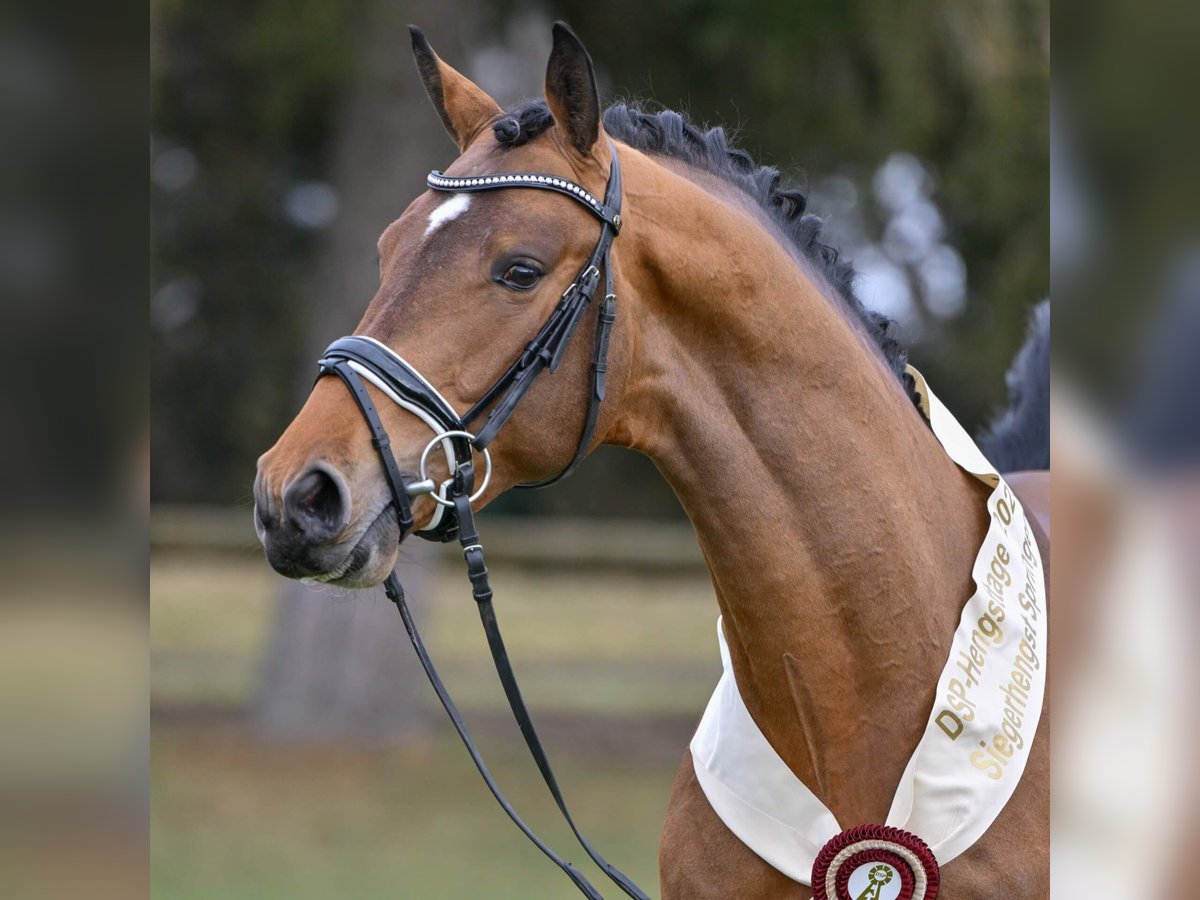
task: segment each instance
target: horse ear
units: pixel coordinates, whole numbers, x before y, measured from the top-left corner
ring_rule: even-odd
[[[600,133],[600,105],[592,61],[581,41],[564,22],[558,20],[553,27],[553,46],[546,71],[545,94],[550,110],[558,127],[562,129],[572,146],[583,155],[590,155]]]
[[[427,93],[451,137],[462,152],[491,121],[503,112],[499,105],[489,95],[467,78],[440,59],[433,50],[420,28],[410,25],[413,52],[417,68]]]

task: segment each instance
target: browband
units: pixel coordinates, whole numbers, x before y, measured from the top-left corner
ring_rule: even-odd
[[[454,192],[478,192],[496,189],[513,188],[530,188],[554,191],[577,200],[618,233],[621,227],[620,204],[620,193],[615,194],[615,205],[610,205],[611,190],[606,192],[606,200],[602,202],[580,185],[557,176],[537,173],[513,173],[470,177],[448,176],[437,170],[432,170],[425,181],[431,189]],[[613,150],[614,169],[620,171]]]

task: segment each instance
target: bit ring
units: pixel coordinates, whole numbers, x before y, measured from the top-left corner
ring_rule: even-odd
[[[421,482],[432,481],[428,476],[425,470],[429,452],[437,445],[448,438],[464,438],[472,442],[472,449],[476,451],[473,445],[476,436],[466,430],[452,430],[435,435],[427,444],[421,454],[419,461],[419,478]],[[486,448],[476,450],[484,457],[485,471],[483,479],[478,489],[470,496],[469,501],[473,503],[481,497],[489,484],[492,473],[492,463],[490,455]],[[445,499],[435,489],[429,492],[430,499],[439,505],[449,508],[453,507],[453,502]]]

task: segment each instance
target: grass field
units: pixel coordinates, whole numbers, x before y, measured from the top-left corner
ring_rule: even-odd
[[[280,582],[259,557],[159,553],[151,562],[152,874],[154,896],[169,900],[265,898],[553,898],[575,896],[572,885],[523,838],[495,805],[447,725],[430,739],[385,749],[292,746],[258,739],[243,714],[253,694]],[[715,604],[703,573],[666,577],[609,570],[535,570],[493,564],[498,606],[511,652],[576,818],[609,859],[657,894],[656,841],[678,759],[719,672],[714,636]],[[503,701],[461,573],[451,557],[433,576],[433,598],[423,614],[431,650],[471,723],[500,782],[535,829],[600,885],[603,877],[571,840],[504,710]],[[372,602],[368,597],[330,595],[330,604]],[[397,616],[397,652],[411,653]]]

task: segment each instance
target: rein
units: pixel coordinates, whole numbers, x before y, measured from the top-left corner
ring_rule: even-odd
[[[425,539],[445,542],[457,538],[462,548],[468,575],[499,680],[530,753],[562,815],[586,853],[625,894],[637,900],[650,898],[588,843],[573,820],[517,683],[496,617],[483,548],[475,524],[472,503],[482,495],[492,471],[487,448],[542,371],[556,372],[603,276],[605,292],[599,307],[586,418],[574,458],[552,478],[517,486],[532,489],[552,484],[573,473],[591,444],[605,392],[608,347],[615,316],[611,246],[621,226],[621,171],[615,148],[610,141],[611,167],[603,201],[572,181],[548,174],[514,173],[472,177],[451,177],[434,170],[426,179],[432,190],[458,193],[520,188],[550,190],[576,200],[602,222],[596,247],[539,331],[507,370],[462,417],[414,367],[384,344],[365,336],[347,336],[332,343],[320,360],[318,377],[335,374],[346,384],[368,427],[390,491],[402,539],[414,526],[410,498],[427,493],[437,506],[432,522],[414,533]],[[404,589],[393,571],[384,582],[385,594],[396,605],[419,660],[449,718],[493,796],[516,826],[591,900],[604,900],[581,872],[551,849],[520,817],[496,783],[427,652],[405,598]],[[435,434],[421,453],[418,480],[407,480],[396,462],[386,430],[363,382],[370,382],[400,407],[421,419]],[[439,485],[425,475],[428,453],[440,445],[452,476]],[[481,453],[485,464],[484,480],[477,487],[473,452]],[[481,427],[473,433],[469,428],[488,411]]]

